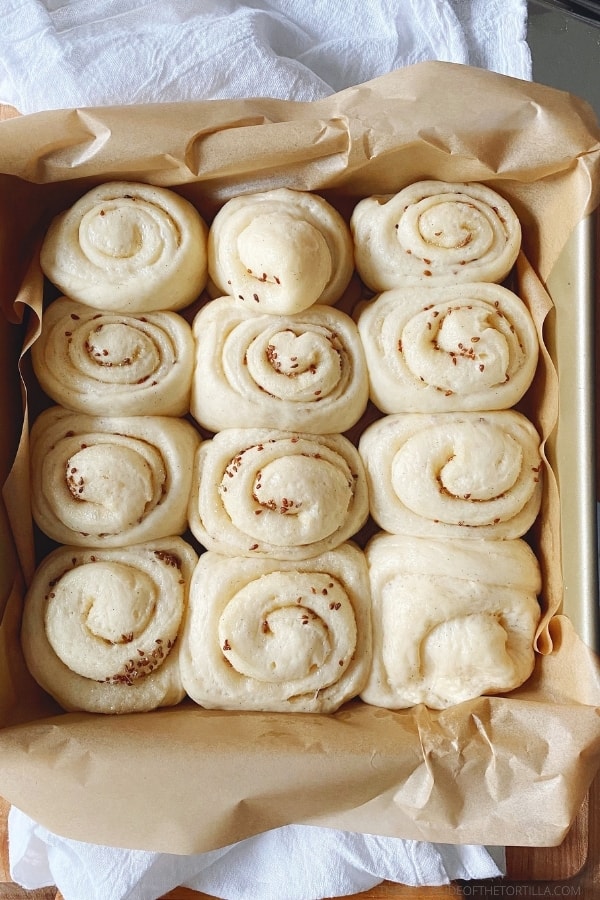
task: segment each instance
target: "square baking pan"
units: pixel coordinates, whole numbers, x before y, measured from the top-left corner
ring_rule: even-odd
[[[570,618],[579,634],[596,653],[600,652],[598,584],[598,557],[596,447],[597,408],[596,385],[597,336],[598,230],[597,214],[592,214],[576,226],[549,277],[547,287],[554,304],[554,312],[548,324],[546,336],[559,373],[559,416],[556,431],[550,444],[552,458],[558,473],[560,494],[563,585],[563,612]],[[568,487],[566,478],[561,479],[561,473],[568,473]]]
[[[187,704],[134,718],[66,714],[9,696],[1,703],[7,727],[0,729],[0,794],[52,829],[88,841],[188,853],[223,845],[288,821],[446,842],[549,845],[562,841],[586,794],[600,753],[593,662],[583,650],[598,647],[595,480],[594,291],[594,219],[587,203],[584,217],[574,208],[557,224],[564,229],[572,216],[574,229],[554,266],[548,266],[549,251],[536,240],[550,216],[531,217],[529,204],[537,197],[550,214],[561,201],[556,184],[581,164],[582,180],[597,172],[598,138],[581,125],[577,104],[539,88],[464,67],[434,63],[397,73],[321,105],[293,105],[265,100],[58,112],[4,124],[11,139],[0,145],[5,210],[14,208],[17,231],[5,226],[1,245],[7,320],[0,323],[5,352],[2,361],[7,392],[3,420],[16,422],[4,451],[2,475],[8,472],[16,445],[26,446],[20,427],[21,385],[17,368],[23,328],[9,322],[29,303],[28,340],[35,331],[39,297],[34,250],[44,222],[90,184],[116,176],[171,184],[190,197],[209,196],[212,211],[230,195],[283,182],[327,193],[349,208],[363,192],[428,173],[446,179],[454,172],[516,191],[532,256],[554,305],[544,322],[544,339],[559,376],[559,424],[547,438],[548,455],[560,489],[560,533],[551,563],[562,570],[562,610],[572,624],[531,684],[509,698],[484,698],[457,711],[397,713],[354,703],[331,717],[208,712]],[[550,134],[567,118],[566,158],[538,159],[535,140],[522,139],[523,128],[538,129],[547,102]],[[10,529],[5,529],[4,624],[16,640],[20,585],[14,562]],[[476,103],[487,92],[493,102],[489,134]],[[4,667],[14,678],[16,648],[6,639]],[[447,104],[433,95],[434,85],[455,86]],[[22,154],[31,127],[39,142],[33,155]],[[29,242],[26,255],[14,234]],[[561,678],[576,669],[572,684]],[[544,688],[548,665],[551,690]],[[149,814],[159,804],[161,817]]]

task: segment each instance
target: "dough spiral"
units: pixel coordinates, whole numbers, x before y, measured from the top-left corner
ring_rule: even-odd
[[[32,348],[32,361],[35,374],[43,390],[56,402],[70,409],[92,415],[161,415],[184,416],[189,410],[194,354],[194,343],[191,327],[183,317],[173,312],[162,311],[138,316],[124,314],[100,312],[63,296],[50,304],[44,314],[42,332]]]
[[[25,599],[21,641],[27,665],[34,678],[64,709],[103,713],[141,712],[178,703],[185,695],[179,671],[180,635],[190,580],[198,557],[192,547],[177,536],[124,548],[94,550],[63,546],[53,551],[39,564]]]
[[[200,445],[197,455],[188,517],[191,531],[205,548],[228,555],[267,557],[288,560],[306,559],[336,547],[360,530],[368,516],[368,500],[365,474],[358,452],[350,441],[339,435],[320,435],[265,429],[226,429]]]
[[[60,407],[50,407],[37,418],[31,429],[31,481],[32,515],[39,528],[47,535],[60,543],[92,547],[113,547],[183,533],[187,526],[187,509],[192,478],[193,458],[200,439],[196,431],[188,422],[170,417],[95,417],[71,412]]]
[[[365,682],[371,659],[371,632],[368,575],[363,552],[348,542],[329,552],[303,562],[226,557],[212,552],[202,554],[192,582],[181,653],[181,673],[187,695],[206,708],[330,713],[359,693]]]
[[[386,291],[360,309],[357,322],[367,361],[371,399],[383,413],[506,409],[515,405],[531,385],[536,370],[539,348],[534,322],[526,306],[518,296],[500,285],[483,283],[426,289],[412,288]]]
[[[317,305],[293,316],[258,315],[232,303],[229,297],[212,300],[201,309],[192,323],[196,345],[191,412],[202,426],[214,432],[233,427],[263,427],[290,428],[313,433],[336,433],[346,431],[356,423],[366,408],[368,397],[368,381],[363,350],[356,326],[350,317],[335,308]]]
[[[516,260],[521,244],[521,227],[517,216],[508,202],[488,186],[480,183],[456,183],[428,180],[411,184],[395,195],[372,196],[359,201],[352,214],[350,224],[354,243],[356,267],[364,283],[374,291],[384,291],[397,287],[450,284],[477,281],[500,282],[506,277]]]
[[[439,540],[379,533],[373,537],[365,549],[369,570],[372,597],[373,665],[361,698],[369,704],[398,710],[421,703],[438,710],[486,694],[504,693],[514,689],[528,679],[534,667],[533,641],[541,610],[537,598],[542,586],[538,561],[524,540],[490,541]]]
[[[208,235],[208,269],[212,295],[226,294],[256,310],[278,314],[297,313],[315,303],[331,305],[340,299],[350,280],[354,267],[352,241],[348,225],[334,207],[317,194],[285,188],[240,196],[227,201],[214,218]]]
[[[67,296],[104,311],[139,312],[180,309],[192,303],[204,289],[207,279],[207,250],[208,228],[194,206],[172,190],[147,184],[128,182],[108,182],[95,187],[52,221],[42,244],[40,262],[45,275]]]
[[[521,413],[511,410],[481,413],[396,414],[376,421],[365,430],[359,442],[359,451],[365,466],[369,487],[371,515],[380,527],[391,533],[437,537],[502,539],[522,537],[531,527],[540,509],[542,489],[540,439],[533,425]]]

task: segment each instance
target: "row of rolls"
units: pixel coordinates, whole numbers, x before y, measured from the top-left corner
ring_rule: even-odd
[[[40,531],[59,545],[40,562],[26,596],[22,632],[24,655],[34,677],[65,709],[107,713],[137,712],[180,702],[186,695],[205,708],[331,713],[352,698],[397,710],[422,703],[438,709],[488,693],[508,692],[530,677],[534,662],[533,640],[540,615],[541,567],[525,538],[539,514],[542,496],[541,440],[531,421],[515,409],[537,372],[538,340],[535,324],[524,302],[503,284],[521,247],[520,222],[506,201],[485,185],[427,181],[409,186],[395,196],[359,200],[349,223],[318,194],[282,189],[236,197],[224,203],[209,228],[191,203],[172,190],[130,183],[100,184],[52,222],[42,246],[41,268],[60,294],[44,310],[41,333],[31,350],[34,374],[51,403],[32,424],[30,438],[32,517]],[[340,308],[355,270],[366,290],[351,314]]]
[[[247,427],[282,425],[316,433],[342,433],[350,429],[363,417],[369,398],[383,414],[505,409],[516,405],[530,386],[537,366],[538,340],[531,314],[517,295],[500,285],[481,283],[469,286],[389,291],[359,305],[357,322],[340,308],[317,305],[294,315],[263,314],[234,303],[227,295],[207,301],[189,324],[183,316],[170,310],[138,315],[100,312],[63,296],[47,307],[42,335],[34,346],[32,356],[38,380],[46,392],[66,408],[101,415],[192,415],[203,428],[213,432],[242,424]]]

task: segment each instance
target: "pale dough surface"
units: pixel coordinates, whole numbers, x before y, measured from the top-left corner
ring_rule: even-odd
[[[330,305],[336,303],[342,296],[350,280],[354,267],[352,241],[348,225],[336,209],[317,194],[284,188],[240,196],[228,200],[213,219],[208,235],[208,258],[209,290],[213,296],[231,295],[234,300],[263,312],[281,314],[296,313],[316,303]]]
[[[185,420],[163,416],[97,417],[72,412],[55,405],[41,413],[31,428],[30,445],[32,515],[39,528],[48,536],[61,543],[92,547],[115,547],[185,532],[194,456],[201,439],[193,426]]]
[[[371,630],[368,576],[363,551],[349,542],[334,550],[302,562],[227,557],[210,551],[202,555],[192,583],[181,652],[181,672],[187,694],[205,708],[332,713],[364,687],[371,660]]]
[[[205,548],[224,554],[294,560],[305,559],[335,548],[358,532],[368,518],[368,499],[366,478],[358,450],[342,435],[318,435],[270,429],[226,429],[200,445],[196,458],[188,518],[192,533]]]
[[[509,203],[494,190],[482,183],[455,183],[427,179],[410,185],[394,195],[371,196],[359,201],[352,214],[350,224],[354,245],[356,267],[364,283],[374,291],[384,291],[396,287],[437,285],[478,281],[501,282],[513,266],[521,246],[521,228],[519,220]]]
[[[104,311],[135,312],[182,309],[192,303],[206,287],[208,227],[194,206],[173,190],[141,183],[116,181],[102,184],[87,192],[68,209],[54,218],[43,241],[40,260],[45,276],[67,296]]]
[[[282,316],[259,314],[233,303],[228,296],[207,303],[194,318],[195,358],[191,410],[199,424],[213,432],[232,427],[270,427],[318,433],[341,433],[352,427],[364,413],[368,398],[368,379],[363,349],[355,323],[347,314],[333,307],[317,305],[294,315]]]
[[[439,287],[395,289],[381,293],[374,300],[364,303],[358,311],[357,322],[368,365],[371,399],[383,413],[505,409],[515,406],[529,388],[535,374],[539,351],[538,337],[533,320],[525,304],[517,295],[500,285],[483,283]]]
[[[482,413],[412,413],[389,415],[371,424],[360,437],[359,450],[367,472],[371,515],[379,526],[390,533],[435,537],[502,539],[522,537],[532,525],[540,509],[542,490],[542,465],[539,436],[531,421],[513,409]]]
[[[120,313],[101,312],[63,296],[51,303],[44,312],[40,337],[33,345],[31,355],[35,374],[43,390],[57,403],[70,409],[92,415],[161,415],[184,416],[189,410],[194,354],[194,342],[190,324],[176,312],[162,311],[137,315]]]
[[[373,637],[373,665],[361,699],[373,705],[399,710],[421,703],[438,710],[482,695],[504,693],[518,687],[530,676],[534,665],[533,641],[541,610],[537,598],[542,586],[538,561],[524,540],[489,541],[437,540],[381,533],[372,538],[365,551],[369,569],[372,598]]]
[[[64,545],[47,556],[38,567],[25,599],[21,641],[27,665],[34,678],[64,709],[110,714],[146,711],[179,703],[185,695],[179,669],[180,636],[191,576],[198,557],[190,545],[178,537],[168,537],[161,540],[123,548],[93,550]]]

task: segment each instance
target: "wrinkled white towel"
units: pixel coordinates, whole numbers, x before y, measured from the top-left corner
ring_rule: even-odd
[[[0,99],[25,113],[52,108],[222,98],[239,95],[314,100],[408,64],[435,59],[469,64],[525,79],[531,78],[531,56],[526,40],[527,0],[274,0],[98,0],[3,0],[0,36]]]
[[[526,40],[527,0],[303,0],[123,0],[3,0],[0,36],[0,100],[26,113],[52,108],[259,96],[310,101],[416,62],[433,59],[463,63],[530,80],[531,56]],[[504,850],[474,846],[439,845],[344,833],[313,827],[290,825],[210,853],[188,857],[106,848],[57,837],[14,808],[9,817],[10,876],[27,890],[56,883],[66,900],[152,900],[180,885],[232,900],[309,900],[364,891],[384,880],[414,885],[493,877],[504,872]]]
[[[385,879],[411,885],[441,885],[456,879],[491,878],[504,872],[504,854],[502,849],[465,845],[433,844],[338,832],[318,827],[290,825],[215,851],[189,857],[138,851],[115,850],[56,837],[14,808],[9,813],[11,877],[28,890],[56,884],[66,900],[155,900],[176,887],[182,886],[231,900],[319,900],[368,890]]]

